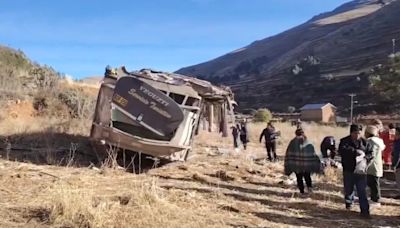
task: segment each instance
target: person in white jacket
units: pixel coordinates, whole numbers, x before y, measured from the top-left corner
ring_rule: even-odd
[[[372,200],[371,206],[380,206],[379,200],[381,196],[380,185],[380,179],[383,175],[383,164],[382,153],[385,148],[385,145],[383,141],[379,136],[379,128],[373,125],[371,125],[366,128],[365,132],[365,136],[367,140],[367,148],[368,152],[367,159],[369,161],[367,169],[367,184],[370,189],[371,195],[371,202]]]

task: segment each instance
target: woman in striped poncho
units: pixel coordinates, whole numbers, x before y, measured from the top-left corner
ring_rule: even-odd
[[[294,172],[297,178],[297,185],[299,189],[302,194],[304,193],[304,186],[303,177],[305,181],[309,192],[312,192],[312,186],[311,173],[321,173],[321,164],[320,160],[315,151],[314,147],[307,139],[302,129],[297,129],[295,133],[296,137],[290,141],[286,153],[284,164],[284,170],[286,175],[289,175]]]

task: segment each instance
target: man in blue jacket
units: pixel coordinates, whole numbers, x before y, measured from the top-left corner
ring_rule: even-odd
[[[370,218],[369,205],[366,192],[367,182],[367,177],[366,172],[367,166],[366,162],[367,146],[366,140],[361,137],[362,126],[353,124],[350,128],[350,135],[346,137],[341,139],[340,142],[338,151],[341,157],[343,169],[343,177],[346,209],[351,209],[354,199],[354,186],[356,187],[361,211],[361,216],[364,218]]]
[[[395,140],[393,145],[392,158],[392,163],[393,169],[395,172],[396,181],[398,192],[399,192],[397,196],[395,197],[398,199],[400,199],[400,128],[398,127],[397,126],[395,136]]]

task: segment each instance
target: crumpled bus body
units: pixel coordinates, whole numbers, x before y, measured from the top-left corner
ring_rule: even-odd
[[[117,69],[107,69],[99,91],[91,133],[91,141],[97,145],[111,146],[162,158],[167,158],[171,160],[186,160],[188,153],[191,149],[194,136],[198,127],[199,121],[205,110],[204,105],[208,103],[220,103],[228,113],[232,113],[233,94],[229,89],[214,86],[209,82],[185,76],[149,70],[143,70],[135,72],[129,72],[122,67]]]

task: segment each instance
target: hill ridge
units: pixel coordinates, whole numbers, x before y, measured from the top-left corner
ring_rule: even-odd
[[[279,34],[256,41],[244,47],[206,62],[179,69],[178,73],[186,74],[229,85],[233,87],[239,101],[239,105],[245,108],[267,107],[278,111],[286,111],[288,105],[299,107],[306,103],[329,101],[343,109],[348,106],[347,93],[360,93],[359,100],[363,103],[375,103],[374,100],[365,95],[368,91],[368,72],[374,65],[386,63],[388,55],[392,52],[392,38],[400,38],[400,25],[396,22],[400,20],[400,1],[395,0],[389,1],[357,0],[342,5],[330,12],[318,15],[306,22]],[[303,97],[295,96],[297,87],[303,88],[304,92]],[[276,80],[268,87],[260,87],[272,79]],[[329,95],[325,90],[318,92],[320,87],[329,87]],[[286,92],[279,92],[276,88],[286,87]],[[249,84],[242,81],[257,81],[257,83]],[[295,75],[292,71],[297,69],[302,71]],[[271,97],[271,93],[277,96]]]

